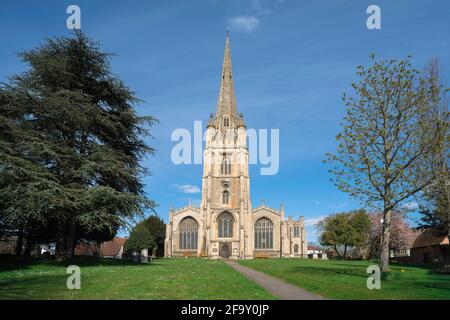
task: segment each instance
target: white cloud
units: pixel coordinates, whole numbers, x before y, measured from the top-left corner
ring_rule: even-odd
[[[250,33],[257,29],[259,25],[259,19],[254,16],[235,16],[229,20],[229,24],[231,29],[235,31],[242,32]]]
[[[315,226],[319,221],[323,220],[326,216],[319,216],[317,217],[307,218],[304,220],[305,224],[305,226]]]
[[[199,187],[193,185],[187,184],[181,185],[175,184],[174,187],[178,189],[177,190],[183,193],[189,194],[200,193],[201,191]]]

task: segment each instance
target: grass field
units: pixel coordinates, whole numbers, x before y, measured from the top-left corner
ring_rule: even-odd
[[[366,284],[367,279],[366,268],[370,263],[366,261],[339,261],[288,259],[272,259],[270,260],[245,260],[238,261],[243,265],[279,278],[327,298],[336,299],[450,299],[450,275],[433,274],[428,268],[396,265],[391,266],[393,280],[381,281],[381,290],[368,290]]]
[[[140,265],[121,260],[76,258],[65,266],[58,265],[54,260],[34,260],[28,261],[19,268],[17,259],[1,257],[0,262],[0,299],[275,299],[270,294],[232,269],[223,262],[218,260],[184,259],[155,259],[152,264]],[[68,264],[74,264],[81,267],[81,290],[67,290],[66,283],[67,279],[66,268]]]
[[[18,260],[14,258],[0,257],[0,299],[275,299],[270,294],[235,271],[220,260],[184,259],[156,259],[152,264],[140,265],[128,261],[90,258],[76,258],[63,266],[50,259]],[[240,260],[239,263],[274,276],[330,299],[450,299],[450,275],[442,275],[434,274],[427,268],[393,265],[392,270],[393,280],[382,281],[381,290],[368,290],[366,286],[367,275],[366,268],[370,262],[362,261],[331,261],[288,259]],[[81,290],[68,290],[66,286],[67,277],[66,268],[70,264],[81,266]]]

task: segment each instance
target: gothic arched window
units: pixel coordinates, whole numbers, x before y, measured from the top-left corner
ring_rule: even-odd
[[[224,205],[228,205],[229,203],[229,197],[230,195],[228,191],[223,191],[222,196],[222,202]]]
[[[255,249],[273,249],[273,223],[267,218],[260,218],[255,224],[254,230],[255,244]]]
[[[221,174],[226,175],[232,174],[231,173],[231,163],[229,159],[225,156],[224,156],[222,161],[221,168]]]
[[[224,126],[227,127],[230,125],[229,120],[229,119],[230,118],[226,117],[222,120],[224,120]]]
[[[294,253],[298,253],[299,246],[297,245],[299,244],[295,244],[294,247]]]
[[[224,212],[219,215],[217,219],[218,223],[218,237],[221,238],[232,238],[233,236],[233,227],[234,219],[232,214],[228,212]]]
[[[197,249],[198,237],[198,224],[196,220],[191,217],[186,217],[180,222],[179,227],[179,248],[182,250],[188,250]]]

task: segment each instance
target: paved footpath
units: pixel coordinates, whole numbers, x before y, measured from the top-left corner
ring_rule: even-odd
[[[283,300],[320,300],[324,298],[313,294],[301,288],[291,284],[285,282],[277,278],[244,266],[232,260],[226,259],[225,262],[235,270],[242,274],[265,289],[270,293],[275,296]]]

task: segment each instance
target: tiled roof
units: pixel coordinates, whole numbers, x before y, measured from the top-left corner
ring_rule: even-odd
[[[448,234],[436,229],[431,228],[425,230],[418,236],[414,242],[413,247],[414,248],[415,248],[444,245],[449,245],[449,239]]]
[[[111,257],[115,257],[119,254],[120,250],[124,245],[127,239],[123,238],[116,237],[110,241],[103,242],[101,245],[101,256]],[[75,255],[88,256],[97,255],[99,251],[99,247],[96,243],[82,242],[76,246]]]
[[[127,239],[123,238],[115,237],[113,240],[102,243],[102,256],[115,256],[119,254],[120,250],[124,245]]]
[[[75,255],[83,256],[87,256],[96,255],[98,252],[98,248],[97,244],[93,243],[86,242],[82,242],[77,245],[75,249]]]

